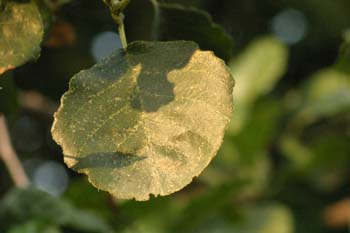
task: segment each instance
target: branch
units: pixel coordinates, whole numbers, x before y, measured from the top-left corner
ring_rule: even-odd
[[[0,114],[0,156],[4,162],[9,172],[9,173],[17,187],[24,188],[28,186],[29,185],[29,181],[15,151],[14,150],[12,145],[7,127],[6,122],[5,116],[1,113]]]

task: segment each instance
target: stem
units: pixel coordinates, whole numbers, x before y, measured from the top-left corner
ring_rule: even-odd
[[[159,5],[157,0],[150,0],[153,6],[154,12],[154,17],[152,27],[152,39],[154,40],[158,40],[159,31],[160,21],[160,10]]]
[[[127,49],[127,45],[128,45],[125,33],[125,30],[123,20],[123,15],[120,15],[121,19],[117,21],[119,22],[118,25],[118,32],[121,42],[123,49],[125,50]]]
[[[16,186],[20,188],[25,188],[29,186],[29,180],[25,173],[25,172],[12,145],[7,127],[6,122],[5,116],[1,113],[0,114],[0,156],[4,162]]]
[[[127,48],[127,41],[125,33],[124,23],[123,22],[124,16],[122,13],[125,7],[129,4],[130,0],[103,0],[104,3],[108,6],[111,13],[112,17],[116,23],[118,27],[118,30],[121,42],[124,50],[128,49]]]

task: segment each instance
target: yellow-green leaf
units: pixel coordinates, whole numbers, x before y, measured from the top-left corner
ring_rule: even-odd
[[[44,32],[44,28],[40,13],[35,3],[28,1],[23,2],[11,1],[6,1],[0,10],[0,74],[1,74],[10,69],[12,69],[38,57],[40,52],[40,44],[42,40]]]
[[[56,142],[62,146],[66,164],[77,171],[87,174],[91,183],[98,188],[109,192],[117,198],[143,200],[149,199],[149,195],[167,195],[179,190],[191,182],[194,177],[199,175],[215,155],[221,144],[225,128],[231,116],[233,80],[223,61],[214,56],[212,52],[200,51],[196,43],[183,41],[173,42],[135,42],[129,45],[126,53],[120,50],[91,68],[79,73],[72,78],[69,91],[62,97],[61,105],[55,117],[52,133]]]

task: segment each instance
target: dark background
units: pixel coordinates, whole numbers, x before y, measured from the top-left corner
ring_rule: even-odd
[[[115,25],[102,1],[73,0],[54,11],[50,28],[46,33],[40,58],[5,74],[0,81],[0,86],[14,89],[11,95],[0,96],[0,103],[8,109],[7,115],[13,143],[34,186],[70,203],[78,209],[90,211],[99,219],[117,232],[182,232],[317,233],[346,232],[349,221],[349,171],[348,166],[350,151],[349,132],[350,89],[349,85],[350,69],[349,45],[350,15],[350,1],[344,0],[303,1],[287,0],[175,0],[162,2],[181,4],[187,9],[197,8],[209,13],[215,23],[220,24],[233,41],[233,48],[225,48],[232,57],[222,57],[230,67],[236,80],[234,95],[237,104],[221,150],[203,174],[183,190],[170,196],[153,198],[148,202],[141,202],[116,200],[107,194],[92,187],[83,175],[79,175],[65,167],[61,150],[51,139],[50,130],[54,112],[58,105],[61,95],[67,90],[69,79],[82,69],[88,68],[101,58],[120,46],[117,35],[105,33],[101,43],[101,33],[117,31]],[[152,5],[145,0],[132,0],[125,12],[126,35],[129,41],[140,40],[153,40],[151,32],[153,13]],[[15,232],[26,232],[31,224],[46,233],[47,225],[57,226],[63,232],[95,232],[91,230],[64,226],[29,214],[3,229]],[[5,196],[13,185],[4,165],[0,163],[0,195]],[[180,34],[173,30],[174,39],[196,39],[193,33]],[[172,23],[182,28],[182,22],[192,22],[191,15],[180,19],[173,19]],[[269,38],[272,48],[266,47],[260,38]],[[241,85],[248,87],[249,93],[244,92],[237,96]],[[282,56],[275,56],[269,53],[277,47]],[[274,28],[277,23],[282,24],[282,32]],[[261,83],[269,87],[260,92]],[[348,51],[345,44],[341,51],[340,46],[347,40]],[[166,28],[171,32],[176,26]],[[300,39],[293,38],[300,32]],[[345,98],[342,104],[339,98]],[[269,70],[266,66],[274,67]]]

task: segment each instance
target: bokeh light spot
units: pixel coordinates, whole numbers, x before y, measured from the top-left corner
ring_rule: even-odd
[[[52,161],[47,161],[38,166],[34,173],[33,178],[33,184],[39,189],[49,193],[55,196],[58,196],[63,193],[66,189],[68,185],[68,175],[64,167],[60,163]]]
[[[104,31],[106,32],[102,32],[95,36],[93,40],[92,45],[91,51],[95,60],[95,61],[99,61],[103,58],[107,56],[111,53],[117,49],[122,48],[121,42],[120,41],[119,36],[117,33],[109,31]]]
[[[272,32],[282,41],[286,43],[291,45],[296,43],[300,41],[304,38],[307,31],[307,21],[304,15],[300,11],[293,9],[285,9],[276,15],[272,20]]]
[[[18,119],[14,124],[12,128],[12,136],[14,144],[16,149],[22,152],[33,152],[37,150],[42,146],[43,146],[44,140],[44,136],[36,120],[33,118],[29,116],[23,116]]]

